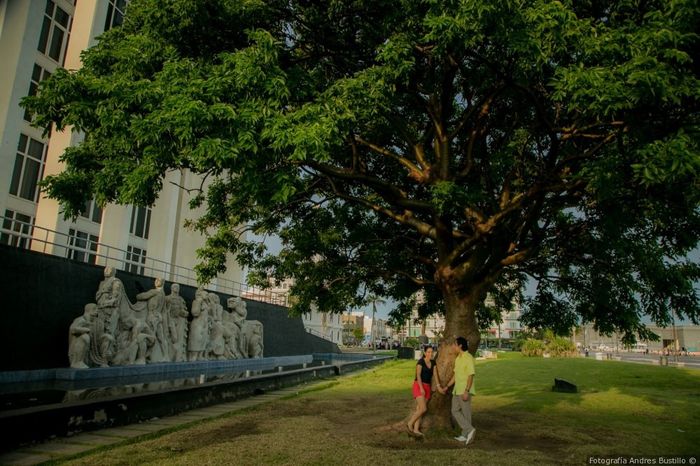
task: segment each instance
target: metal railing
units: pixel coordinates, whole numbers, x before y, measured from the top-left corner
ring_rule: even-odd
[[[152,278],[158,277],[176,283],[197,287],[201,285],[197,280],[196,274],[193,269],[145,256],[135,256],[139,258],[134,261],[135,253],[92,240],[89,234],[84,236],[71,235],[0,215],[0,244],[7,245],[65,258],[78,262],[84,262],[125,271]],[[216,291],[253,300],[288,307],[288,298],[287,294],[264,290],[222,277],[218,277],[205,285]]]

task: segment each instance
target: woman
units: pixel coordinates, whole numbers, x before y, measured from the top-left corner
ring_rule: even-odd
[[[407,424],[410,433],[417,436],[423,436],[419,429],[423,415],[427,412],[427,402],[431,396],[431,383],[434,371],[434,362],[432,361],[433,349],[429,344],[424,349],[422,358],[417,362],[416,369],[416,374],[413,385],[413,396],[416,401],[416,409]],[[437,385],[438,391],[442,388],[435,372]]]

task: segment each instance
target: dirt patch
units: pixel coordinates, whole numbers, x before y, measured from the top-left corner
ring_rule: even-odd
[[[187,431],[178,447],[180,451],[194,450],[213,445],[228,442],[238,437],[259,435],[261,431],[257,422],[249,420],[237,420],[237,421],[225,424],[218,427],[207,428],[206,430],[191,429]]]

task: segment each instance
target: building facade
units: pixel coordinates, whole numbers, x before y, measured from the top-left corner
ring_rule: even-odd
[[[343,345],[350,346],[355,346],[359,345],[363,342],[358,339],[356,335],[359,330],[361,330],[364,338],[365,332],[365,318],[364,313],[358,312],[348,312],[341,315],[341,320],[343,327]]]
[[[170,172],[163,183],[163,188],[154,206],[131,206],[109,205],[102,209],[93,202],[87,203],[81,215],[73,220],[64,220],[59,204],[43,196],[38,187],[39,181],[48,175],[59,173],[65,168],[59,158],[66,148],[80,142],[82,135],[68,130],[63,132],[53,131],[46,135],[30,125],[32,117],[19,106],[23,96],[34,94],[40,81],[51,75],[58,68],[77,69],[81,67],[80,53],[96,43],[98,36],[108,29],[121,26],[129,0],[24,0],[20,1],[0,0],[0,133],[0,243],[39,251],[99,265],[109,265],[119,269],[182,283],[195,284],[196,278],[192,270],[197,261],[196,252],[205,242],[201,235],[182,226],[187,218],[197,218],[201,212],[189,210],[190,195],[183,188],[198,188],[202,179],[189,172]],[[241,268],[230,259],[227,272],[208,285],[212,289],[238,295],[243,291]]]
[[[407,338],[423,338],[434,344],[444,337],[445,321],[444,316],[440,315],[433,315],[421,320],[418,315],[417,305],[413,310],[412,314],[404,326],[399,329],[397,333],[398,337],[401,342]],[[523,329],[520,323],[521,309],[518,303],[514,301],[514,308],[512,311],[506,310],[501,311],[501,323],[491,322],[488,328],[481,335],[483,345],[488,343],[486,341],[514,339]],[[494,302],[491,297],[487,297],[486,301],[486,305],[493,306]],[[419,294],[417,300],[419,303],[421,298]]]
[[[665,350],[676,351],[700,352],[700,326],[685,323],[668,327],[648,326],[649,330],[660,337],[655,341],[646,340],[640,341],[632,348],[626,347],[622,342],[622,335],[618,333],[607,335],[599,334],[590,323],[576,329],[573,336],[576,346],[580,348],[588,348],[595,351],[621,351],[630,349],[643,350],[648,350],[652,352],[661,352]]]
[[[343,345],[343,326],[341,314],[327,313],[318,312],[314,309],[309,312],[302,315],[302,321],[305,327],[310,333],[328,340],[339,345]]]
[[[330,341],[339,345],[343,344],[343,330],[344,328],[341,314],[320,312],[313,307],[310,310],[302,315],[302,321],[306,330],[310,333]],[[278,284],[274,284],[264,289],[256,287],[249,287],[242,293],[242,297],[255,300],[283,306],[288,306],[290,302],[290,290],[294,282],[292,279],[287,279]]]

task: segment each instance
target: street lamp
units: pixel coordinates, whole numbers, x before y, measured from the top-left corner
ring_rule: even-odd
[[[371,333],[372,343],[373,353],[376,352],[376,347],[375,326],[376,304],[376,297],[372,302],[372,314]]]
[[[672,309],[672,320],[673,342],[673,351],[674,361],[676,362],[678,361],[677,357],[678,351],[678,342],[676,329],[675,322],[675,310]]]

